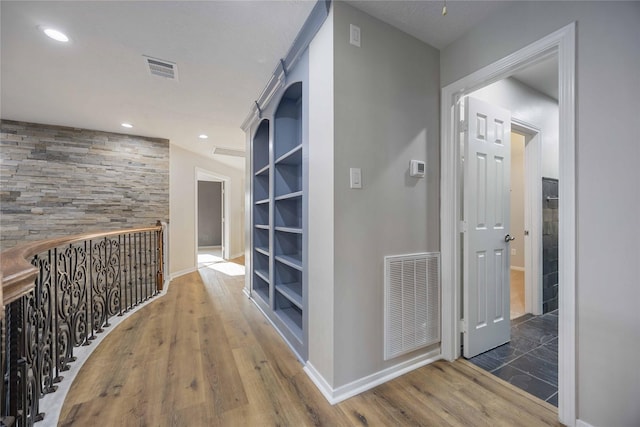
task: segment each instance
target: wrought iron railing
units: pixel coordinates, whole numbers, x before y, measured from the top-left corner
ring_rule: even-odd
[[[106,328],[110,326],[110,319],[123,314],[159,293],[163,289],[164,256],[164,228],[159,224],[154,227],[81,235],[38,242],[17,247],[2,253],[0,296],[3,302],[1,363],[3,375],[1,383],[0,425],[30,426],[44,418],[39,402],[44,395],[55,392],[63,374],[74,360],[74,348],[88,345]]]

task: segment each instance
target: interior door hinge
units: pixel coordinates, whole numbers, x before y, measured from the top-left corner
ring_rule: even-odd
[[[462,132],[467,132],[468,130],[468,122],[465,120],[460,120],[459,127],[459,131]]]
[[[468,230],[467,222],[465,221],[459,221],[459,232],[462,233],[466,233]]]
[[[463,333],[467,333],[467,324],[465,320],[463,319],[462,318],[459,322],[459,332]]]

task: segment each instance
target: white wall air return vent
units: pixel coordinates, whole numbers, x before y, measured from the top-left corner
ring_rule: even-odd
[[[173,80],[178,80],[177,65],[172,62],[146,56],[143,56],[147,65],[150,74]]]
[[[218,155],[222,155],[240,157],[245,157],[245,152],[240,150],[226,148],[220,147],[215,147],[214,150],[213,154]]]
[[[423,347],[440,342],[440,253],[423,253],[418,254],[385,257],[384,309],[385,335],[385,361]]]

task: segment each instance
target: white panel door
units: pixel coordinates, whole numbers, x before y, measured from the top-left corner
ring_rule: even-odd
[[[463,355],[469,358],[510,341],[510,267],[509,256],[510,182],[510,141],[511,121],[510,112],[467,96],[465,104],[465,120],[466,124],[464,158],[464,200],[463,219],[465,224],[463,265],[464,319],[466,325],[463,342]]]

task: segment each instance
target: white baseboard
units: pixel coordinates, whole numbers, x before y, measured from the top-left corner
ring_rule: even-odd
[[[245,252],[243,251],[238,253],[237,253],[230,256],[230,259],[234,259],[245,255]]]
[[[197,271],[199,269],[196,267],[191,267],[186,269],[171,273],[170,278],[170,280],[173,280],[181,276]]]
[[[510,266],[510,268],[511,270],[524,272],[525,270],[525,268],[523,267],[514,266]]]
[[[590,424],[584,421],[578,419],[576,422],[576,427],[595,427]]]
[[[316,386],[331,405],[334,405],[347,399],[377,386],[418,368],[442,359],[441,350],[438,348],[427,353],[364,377],[334,389],[329,384],[310,362],[306,363],[304,370]]]
[[[303,369],[307,375],[312,381],[320,391],[328,402],[333,405],[339,402],[333,398],[333,389],[330,385],[311,363],[308,360]]]

